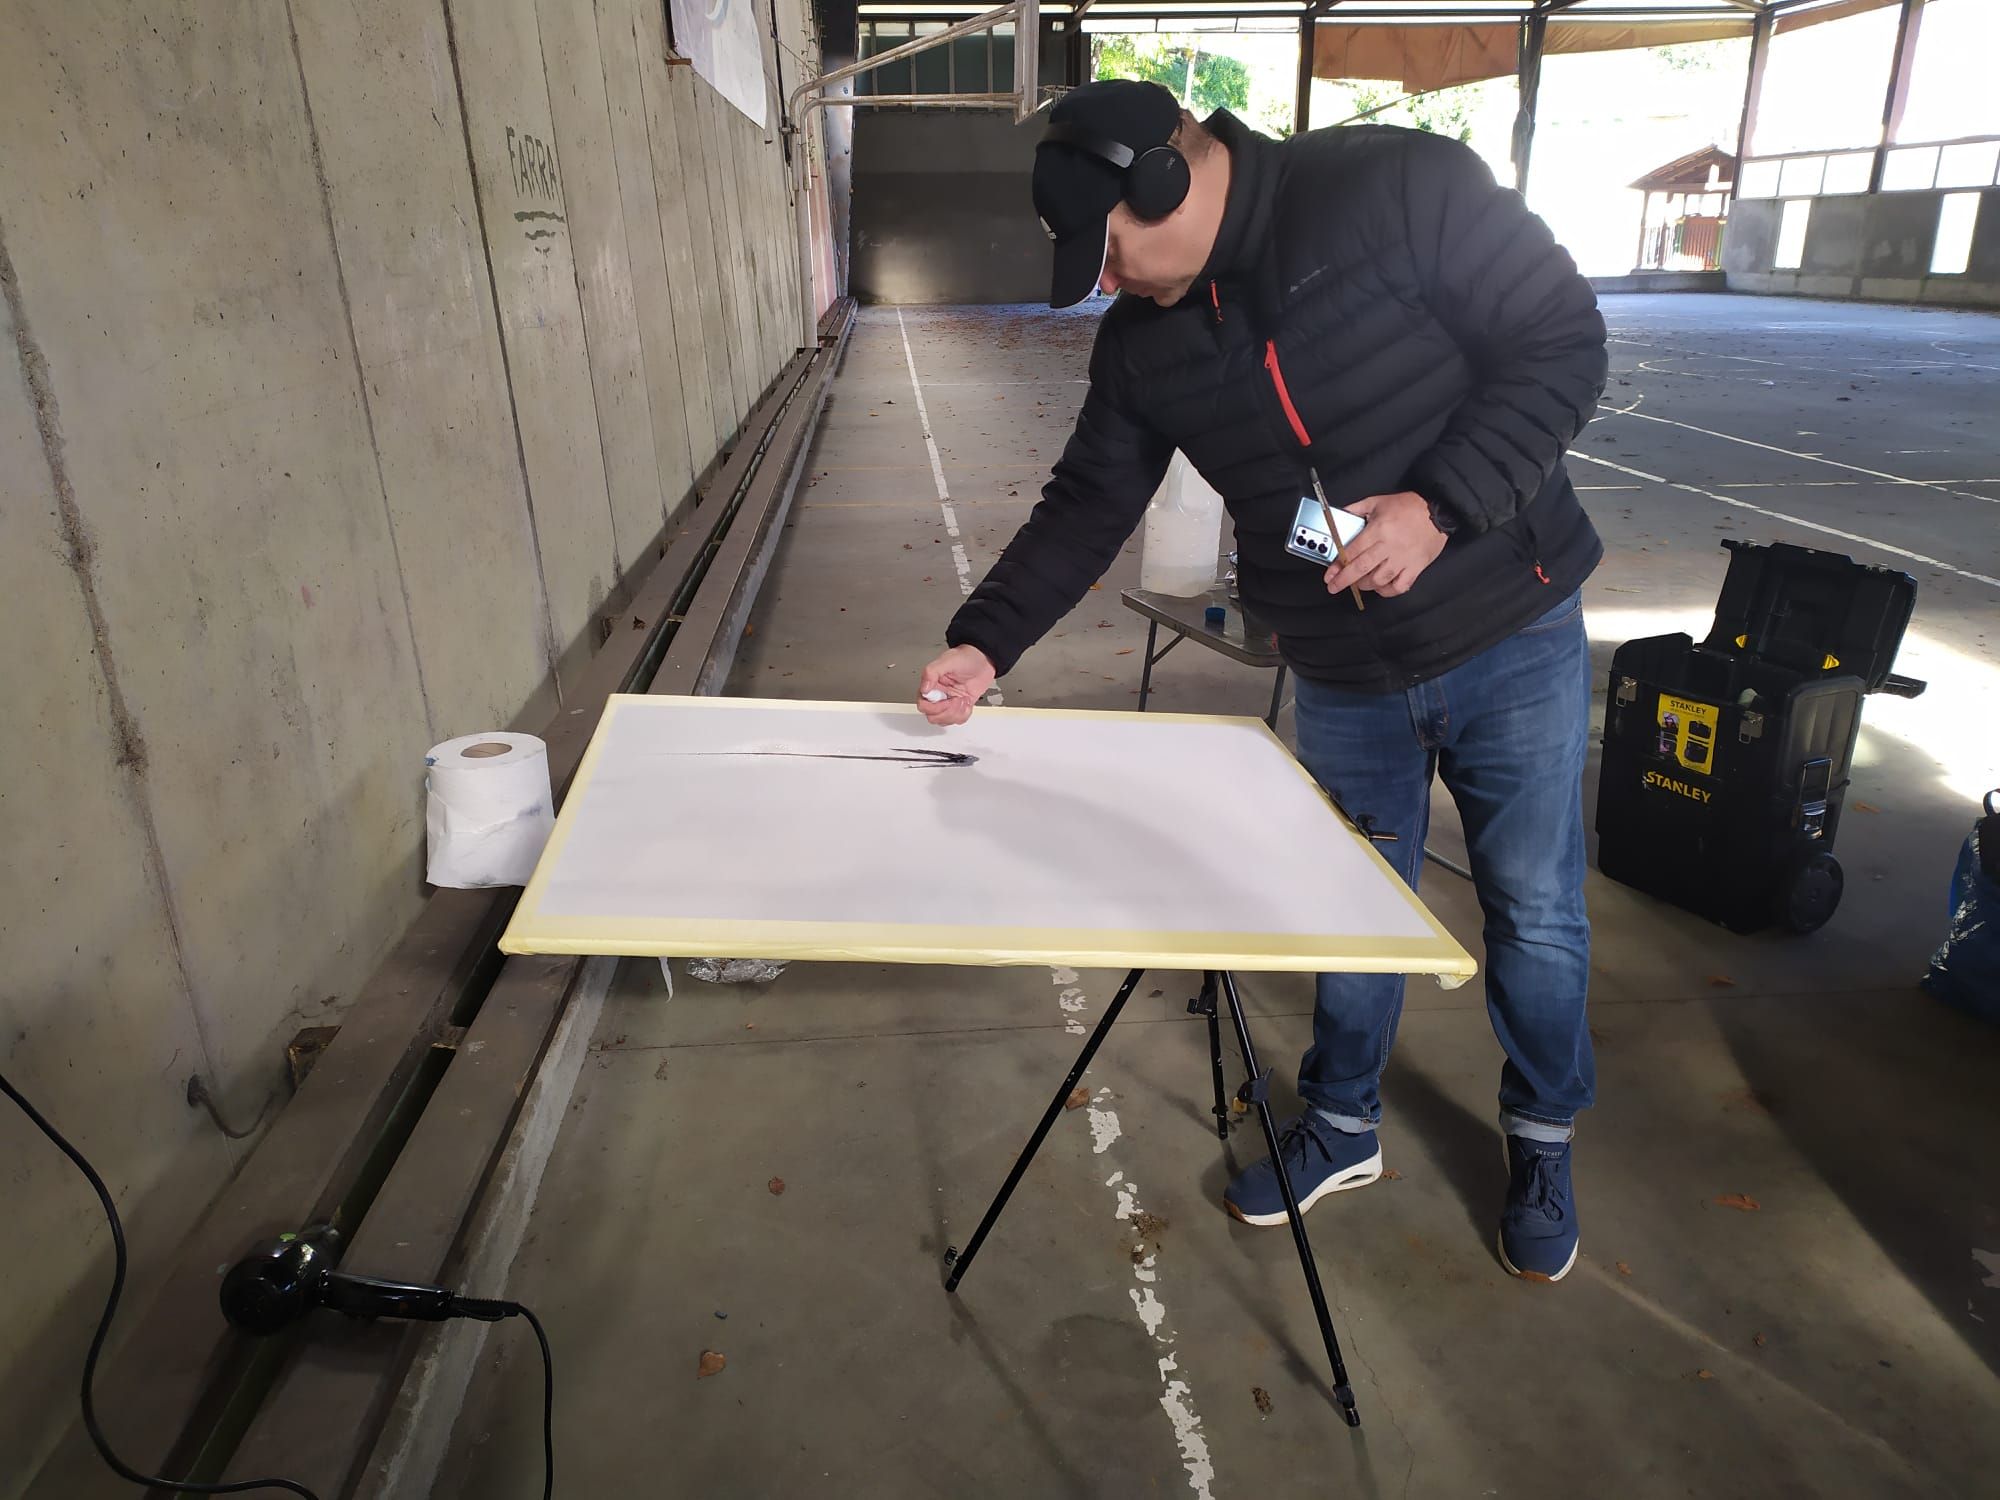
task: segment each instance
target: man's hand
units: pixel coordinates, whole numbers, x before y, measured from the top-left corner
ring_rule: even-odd
[[[1403,595],[1444,548],[1447,538],[1432,521],[1426,499],[1410,491],[1366,498],[1344,508],[1351,514],[1364,518],[1368,524],[1359,537],[1345,548],[1346,560],[1327,569],[1325,580],[1329,592],[1336,595],[1351,585],[1387,596]]]
[[[929,723],[942,727],[963,724],[968,720],[977,702],[994,684],[997,676],[993,664],[981,650],[969,644],[948,649],[925,668],[920,679],[918,704]],[[928,695],[935,691],[946,695],[939,701],[930,701]]]

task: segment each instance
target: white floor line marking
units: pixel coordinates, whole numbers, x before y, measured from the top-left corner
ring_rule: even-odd
[[[897,319],[914,399],[936,489],[939,508],[948,534],[952,539],[952,557],[962,596],[969,597],[974,590],[970,558],[961,539],[961,531],[955,508],[951,500],[938,446],[931,425],[921,383],[918,376],[902,310],[897,308]],[[984,702],[1000,707],[1005,701],[997,685],[986,694]]]
[[[1716,488],[1727,491],[1749,488],[1758,489],[1792,489],[1838,487],[1866,487],[1884,485],[1893,482],[1870,480],[1751,482],[1716,482]],[[1960,484],[2000,485],[2000,478],[1951,478],[1928,482],[1941,485]],[[1622,486],[1596,487],[1599,488],[1629,488]],[[1579,491],[1592,487],[1578,486]]]
[[[1178,1374],[1177,1339],[1158,1291],[1160,1279],[1156,1252],[1142,1242],[1133,1248],[1133,1286],[1127,1290],[1136,1314],[1161,1353],[1157,1366],[1161,1387],[1159,1404],[1172,1425],[1190,1491],[1196,1500],[1212,1500],[1215,1472],[1189,1383]],[[1122,1127],[1110,1101],[1113,1095],[1107,1087],[1094,1089],[1087,1104],[1093,1154],[1103,1156],[1122,1135]],[[1137,1228],[1145,1220],[1137,1185],[1121,1170],[1113,1170],[1103,1183],[1113,1194],[1113,1218]],[[1051,971],[1053,983],[1062,989],[1057,999],[1065,1014],[1065,1025],[1083,1029],[1077,1017],[1085,1004],[1074,969],[1056,968]]]
[[[2000,504],[1995,498],[1949,488],[1943,483],[1913,479],[1829,458],[1819,454],[1802,453],[1730,434],[1644,413],[1628,408],[1621,410],[1606,408],[1606,415],[1632,416],[1639,420],[1659,423],[1795,458],[1824,464],[1892,483],[1926,488],[1934,491],[1993,504]]]
[[[1867,547],[1999,589],[2000,579],[1960,568],[1936,558],[1899,548],[1872,538],[1758,506],[1736,498],[1674,481],[1571,449],[1569,457],[1602,466],[1617,472],[1688,493]]]

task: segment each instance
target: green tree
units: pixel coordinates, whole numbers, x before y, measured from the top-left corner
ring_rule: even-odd
[[[1093,37],[1093,78],[1150,80],[1167,88],[1192,112],[1200,117],[1220,108],[1240,112],[1247,108],[1250,92],[1250,73],[1239,59],[1200,51],[1199,38],[1149,34],[1113,33]]]
[[[1472,124],[1467,101],[1459,88],[1405,97],[1393,90],[1370,83],[1350,84],[1353,115],[1368,114],[1368,122],[1397,124],[1449,137],[1463,144],[1470,144]]]

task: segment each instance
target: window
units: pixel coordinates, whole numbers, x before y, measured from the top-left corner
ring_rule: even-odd
[[[1968,270],[1973,236],[1982,195],[1978,192],[1949,193],[1941,200],[1938,227],[1930,269],[1932,275],[1962,275]]]
[[[1739,198],[1770,198],[1778,196],[1781,162],[1768,160],[1747,162],[1742,166],[1738,192]]]
[[[2000,55],[2000,7],[1991,0],[1927,0],[1918,31],[1910,91],[1897,137],[1907,141],[1934,141],[2000,134],[2000,92],[1993,85],[1994,58]]]
[[[1828,157],[1822,191],[1824,195],[1842,195],[1863,194],[1868,191],[1873,162],[1873,152],[1855,152]]]
[[[1832,20],[1814,22],[1809,13],[1790,28],[1781,14],[1768,56],[1764,85],[1751,152],[1760,155],[1874,146],[1880,141],[1883,103],[1887,91],[1901,7],[1888,4]],[[1990,63],[1968,87],[1989,87]],[[1990,0],[1971,0],[1982,7]]]
[[[1996,165],[2000,163],[2000,140],[1942,147],[1936,183],[1939,188],[1989,187],[1994,181]]]
[[[870,21],[861,23],[859,30],[859,52],[862,60],[904,44],[913,38],[911,23],[904,21]],[[913,92],[911,61],[906,59],[861,74],[855,81],[857,94],[904,94]]]
[[[1820,192],[1826,160],[1825,156],[1788,158],[1781,163],[1779,197],[1807,197],[1816,195]]]
[[[1882,187],[1886,191],[1927,190],[1933,186],[1938,168],[1939,148],[1932,146],[1887,151]]]
[[[1014,36],[1011,22],[988,32],[970,34],[859,76],[855,82],[856,95],[951,94],[982,94],[1010,91],[1014,83]],[[915,39],[933,36],[945,29],[949,22],[863,18],[859,23],[859,58],[863,61]]]
[[[1773,269],[1782,270],[1796,270],[1801,269],[1812,204],[1810,199],[1787,200],[1784,206]]]

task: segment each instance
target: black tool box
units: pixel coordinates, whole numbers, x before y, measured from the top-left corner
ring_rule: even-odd
[[[1824,925],[1839,903],[1844,881],[1833,851],[1865,695],[1879,691],[1914,698],[1926,685],[1890,670],[1914,606],[1916,583],[1908,575],[1811,548],[1723,541],[1731,555],[1712,630],[1701,644],[1683,633],[1633,640],[1617,648],[1610,677],[1596,823],[1601,871],[1621,882],[1745,933],[1776,924],[1804,934]]]

